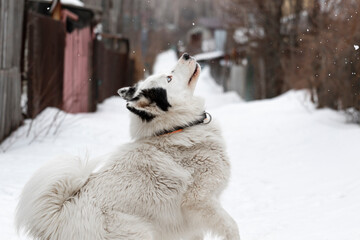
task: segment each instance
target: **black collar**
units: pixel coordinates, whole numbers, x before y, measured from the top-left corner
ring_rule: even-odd
[[[201,118],[197,120],[187,123],[186,125],[180,126],[175,127],[170,130],[163,130],[156,133],[155,136],[159,136],[173,133],[182,131],[183,130],[186,128],[201,124],[207,124],[211,122],[212,118],[210,114],[206,112],[204,112],[201,116]],[[209,119],[208,121],[204,121],[207,119]]]

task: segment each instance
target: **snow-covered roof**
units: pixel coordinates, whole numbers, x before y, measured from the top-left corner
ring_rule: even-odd
[[[73,6],[84,7],[84,3],[82,1],[78,0],[60,0],[61,4]],[[54,2],[51,0],[42,0],[45,2]]]

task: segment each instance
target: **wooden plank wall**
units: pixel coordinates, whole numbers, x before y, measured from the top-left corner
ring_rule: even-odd
[[[24,7],[24,0],[0,0],[0,142],[21,124],[22,119],[20,103],[21,95],[21,86],[20,67],[21,51],[22,31]]]
[[[92,104],[91,104],[91,78],[89,75],[91,65],[92,49],[92,34],[90,26],[80,29],[76,29],[71,33],[67,33],[66,38],[65,58],[63,92],[63,110],[70,113],[90,112]]]

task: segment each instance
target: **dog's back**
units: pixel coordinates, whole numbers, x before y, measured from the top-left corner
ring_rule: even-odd
[[[104,239],[122,239],[126,240],[151,239],[155,236],[160,238],[173,230],[167,230],[181,225],[181,196],[185,192],[190,180],[190,174],[174,162],[170,160],[166,153],[157,151],[152,144],[141,144],[135,142],[123,146],[108,159],[103,167],[93,174],[96,164],[88,163],[75,158],[63,159],[52,161],[39,169],[25,186],[18,206],[16,218],[17,222],[17,228],[36,239],[75,239],[79,240]]]
[[[101,228],[98,223],[89,227],[88,223],[84,222],[84,219],[91,221],[96,213],[90,208],[79,209],[73,207],[72,201],[77,201],[78,199],[74,198],[80,189],[86,182],[89,176],[96,166],[95,164],[75,158],[61,158],[51,161],[36,172],[24,188],[18,205],[16,217],[16,226],[19,231],[23,231],[37,239],[99,239],[96,234]]]

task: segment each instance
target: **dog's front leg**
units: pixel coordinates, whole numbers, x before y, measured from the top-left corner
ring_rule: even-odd
[[[237,224],[233,218],[226,212],[220,204],[217,204],[217,206],[214,206],[215,204],[209,207],[214,209],[210,210],[211,211],[215,212],[214,219],[210,219],[209,224],[210,225],[212,226],[212,230],[216,233],[220,235],[225,237],[225,239],[230,240],[240,240],[240,237],[238,228]]]
[[[233,219],[223,208],[216,200],[212,200],[205,202],[199,202],[196,206],[192,206],[190,211],[195,215],[197,215],[198,220],[202,221],[204,228],[222,237],[226,240],[240,240],[239,230],[236,223]],[[204,239],[202,238],[196,238],[199,239]]]

